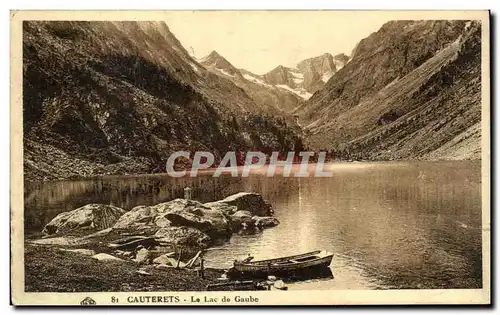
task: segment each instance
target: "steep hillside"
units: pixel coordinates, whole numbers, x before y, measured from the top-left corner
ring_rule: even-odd
[[[325,87],[313,95],[306,104],[296,111],[308,134],[307,143],[316,148],[328,148],[337,158],[350,159],[409,159],[413,158],[436,159],[480,158],[481,80],[480,72],[481,38],[480,23],[468,21],[394,21],[386,24],[377,32],[360,42],[354,51],[352,60],[329,80]]]
[[[51,22],[31,21],[23,23],[23,110],[25,179],[33,180],[86,176],[161,171],[169,154],[177,150],[207,150],[221,156],[226,150],[259,148],[290,149],[297,138],[296,133],[281,119],[264,114],[246,92],[231,81],[209,71],[193,60],[163,22]]]
[[[223,78],[231,81],[237,86],[241,88],[255,103],[261,112],[266,113],[282,115],[292,111],[303,103],[303,99],[298,95],[292,91],[282,89],[264,82],[261,77],[243,69],[240,70],[236,68],[227,60],[215,51],[212,51],[210,54],[199,60],[200,64],[215,74]]]

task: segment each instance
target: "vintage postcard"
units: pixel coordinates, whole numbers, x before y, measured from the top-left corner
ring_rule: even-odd
[[[490,28],[488,11],[11,11],[11,300],[14,305],[214,305],[315,305],[490,304]]]

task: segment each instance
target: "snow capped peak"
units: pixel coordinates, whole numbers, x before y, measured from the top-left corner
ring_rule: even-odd
[[[265,83],[278,87],[286,90],[285,86],[298,95],[306,99],[314,92],[322,88],[327,81],[348,62],[349,58],[344,54],[338,54],[334,56],[327,52],[320,55],[306,59],[300,62],[294,67],[288,67],[280,65],[265,74],[261,76]]]
[[[237,69],[227,60],[214,50],[210,54],[199,60],[199,63],[208,68],[214,70],[223,75],[231,77],[237,77],[241,78],[241,74],[238,69]]]

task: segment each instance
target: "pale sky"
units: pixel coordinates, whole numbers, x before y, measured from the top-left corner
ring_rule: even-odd
[[[379,29],[383,24],[391,19],[389,15],[374,11],[245,11],[169,11],[166,16],[166,22],[170,29],[189,52],[198,58],[203,57],[214,50],[223,56],[237,68],[243,68],[258,74],[263,74],[279,65],[294,66],[301,60],[320,55],[327,52],[333,55],[340,53],[350,55],[352,50],[359,41]]]

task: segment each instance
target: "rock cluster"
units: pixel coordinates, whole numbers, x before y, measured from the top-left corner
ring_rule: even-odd
[[[273,215],[272,206],[257,193],[241,192],[218,201],[203,204],[195,200],[177,199],[151,206],[138,206],[127,212],[114,206],[90,204],[74,210],[60,214],[44,227],[43,232],[47,236],[55,236],[59,238],[76,234],[88,238],[94,235],[109,235],[112,231],[122,235],[143,235],[124,238],[108,245],[115,248],[115,254],[124,259],[129,259],[141,264],[149,264],[154,261],[164,265],[168,262],[175,261],[176,257],[166,256],[159,260],[155,259],[151,250],[161,248],[187,249],[187,251],[196,251],[206,249],[217,241],[229,239],[233,233],[246,229],[255,230],[276,226],[280,223]],[[108,254],[101,253],[94,257],[100,260],[109,260]]]

